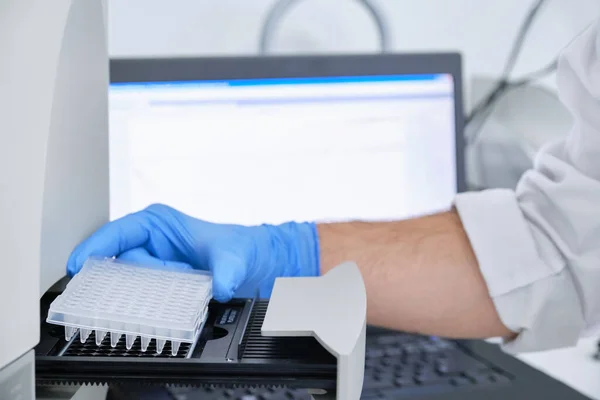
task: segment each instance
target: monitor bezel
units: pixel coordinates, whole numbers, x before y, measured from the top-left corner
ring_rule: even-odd
[[[453,79],[455,133],[456,189],[457,193],[464,192],[467,188],[465,166],[465,148],[464,131],[465,125],[463,95],[463,74],[462,57],[460,53],[451,52],[447,53],[389,54],[273,56],[238,56],[159,58],[114,58],[110,60],[110,84],[217,80],[326,77],[355,76],[407,75],[421,75],[444,74],[451,75]]]

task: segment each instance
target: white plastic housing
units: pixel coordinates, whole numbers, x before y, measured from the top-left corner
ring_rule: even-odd
[[[366,338],[366,320],[367,306],[366,289],[360,271],[355,263],[350,262],[339,265],[322,277],[280,278],[276,280],[262,328],[262,335],[289,337],[312,336],[326,349],[337,358],[337,386],[335,397],[340,400],[359,400],[362,392],[364,373]],[[323,398],[332,398],[331,394]]]
[[[109,65],[105,27],[103,0],[1,0],[0,5],[0,181],[0,250],[3,260],[0,266],[0,320],[6,329],[0,329],[0,369],[38,344],[40,323],[39,306],[40,296],[65,274],[67,258],[75,245],[109,219],[108,150],[108,89]]]

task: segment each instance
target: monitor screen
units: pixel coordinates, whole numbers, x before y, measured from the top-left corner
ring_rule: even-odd
[[[454,88],[452,75],[403,75],[241,80],[127,83],[112,84],[110,88],[110,149],[111,219],[117,218],[155,203],[167,204],[188,214],[208,221],[249,225],[290,221],[397,220],[444,210],[450,206],[457,191],[457,175]]]

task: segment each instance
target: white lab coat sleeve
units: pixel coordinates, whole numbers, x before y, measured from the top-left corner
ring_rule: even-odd
[[[566,137],[541,149],[535,160],[533,168],[522,177],[515,191],[500,189],[460,194],[456,198],[455,205],[472,245],[485,281],[500,317],[506,326],[518,334],[515,339],[503,343],[507,352],[535,351],[574,345],[581,336],[599,333],[600,321],[600,68],[599,29],[596,23],[573,41],[562,54],[557,75],[557,83],[561,100],[574,116],[574,125]]]

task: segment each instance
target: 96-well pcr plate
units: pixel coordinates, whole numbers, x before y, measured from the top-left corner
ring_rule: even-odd
[[[106,335],[110,333],[111,345],[115,347],[122,335],[126,335],[126,347],[130,350],[139,335],[142,351],[146,351],[151,340],[156,338],[156,351],[161,354],[167,341],[171,341],[171,350],[173,355],[177,354],[180,343],[193,343],[206,316],[209,302],[212,297],[212,276],[210,272],[191,269],[179,269],[167,267],[148,267],[124,263],[113,259],[90,258],[68,284],[64,292],[55,299],[49,308],[47,323],[65,326],[65,337],[68,342],[79,329],[80,340],[83,344],[94,330],[97,345],[102,342]]]

